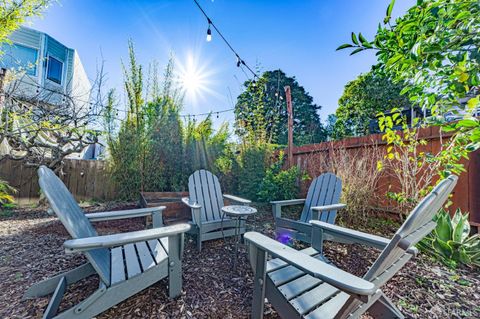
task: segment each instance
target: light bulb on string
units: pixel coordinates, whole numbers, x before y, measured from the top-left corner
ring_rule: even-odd
[[[208,21],[208,25],[207,34],[206,41],[209,42],[212,40],[211,24],[211,22],[209,18]]]

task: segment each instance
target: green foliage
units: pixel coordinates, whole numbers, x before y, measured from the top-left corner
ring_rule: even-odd
[[[452,219],[450,213],[442,208],[437,214],[434,219],[437,224],[436,228],[418,244],[419,248],[427,254],[432,254],[446,265],[454,268],[459,264],[463,264],[473,266],[480,267],[480,234],[470,236],[470,225],[468,221],[468,213],[462,214],[461,209],[457,209]]]
[[[12,207],[10,206],[14,204],[14,198],[11,194],[16,192],[16,189],[15,189],[9,185],[6,181],[0,180],[0,207]]]
[[[359,76],[355,80],[348,82],[339,101],[339,106],[336,111],[336,120],[334,129],[335,137],[340,139],[349,136],[367,135],[369,132],[369,124],[371,119],[374,119],[379,112],[385,112],[393,108],[401,108],[410,107],[410,103],[407,97],[399,94],[404,86],[401,84],[395,84],[386,76],[379,73],[369,72]]]
[[[313,99],[297,81],[294,77],[289,77],[280,70],[264,72],[255,84],[250,81],[245,81],[245,91],[238,96],[235,111],[236,122],[235,127],[237,135],[244,139],[248,138],[252,141],[261,141],[273,144],[287,144],[288,133],[287,126],[288,118],[284,88],[288,84],[291,88],[294,122],[294,144],[299,145],[321,142],[327,138],[317,111],[322,108],[313,103]]]
[[[3,0],[0,6],[0,43],[8,42],[7,36],[12,32],[19,28],[27,19],[36,16],[40,16],[45,9],[47,8],[51,1],[49,0]]]
[[[352,44],[341,45],[338,50],[352,48],[351,55],[364,50],[377,50],[378,64],[375,69],[388,74],[395,83],[406,83],[402,93],[407,95],[412,103],[431,110],[434,115],[433,124],[442,125],[445,130],[452,130],[456,132],[449,145],[437,156],[436,160],[442,162],[440,174],[443,177],[453,173],[460,174],[462,166],[456,162],[462,157],[468,157],[468,153],[480,147],[480,122],[472,116],[479,106],[480,62],[480,2],[476,0],[438,0],[426,1],[418,0],[416,5],[410,8],[405,15],[397,19],[394,24],[390,23],[394,0],[388,6],[384,24],[379,26],[374,41],[368,41],[363,36],[352,34]],[[459,108],[465,110],[465,120],[452,125],[446,123],[441,115],[447,111],[457,112]],[[461,100],[469,100],[465,105],[461,104]]]
[[[188,177],[194,171],[201,168],[210,170],[224,180],[231,176],[234,157],[229,137],[227,124],[222,125],[219,130],[214,132],[210,115],[201,122],[189,121],[184,125],[180,118],[183,96],[175,85],[173,60],[169,61],[165,70],[163,83],[158,83],[158,78],[155,64],[150,74],[148,82],[144,86],[142,66],[137,63],[133,45],[129,41],[129,66],[124,65],[125,89],[128,113],[126,119],[121,122],[117,133],[113,113],[117,102],[113,91],[109,93],[104,115],[104,123],[110,154],[109,158],[111,175],[116,183],[119,196],[125,199],[135,199],[140,191],[182,191],[186,189]],[[233,185],[233,181],[228,181],[227,185]]]
[[[258,199],[263,202],[269,202],[275,200],[281,200],[297,198],[299,193],[298,179],[302,176],[300,170],[297,165],[285,170],[283,169],[284,159],[284,154],[281,150],[278,160],[273,163],[267,170],[262,182],[260,185],[258,193]]]
[[[271,147],[264,143],[257,143],[253,144],[244,144],[240,149],[240,153],[237,160],[238,162],[233,172],[235,178],[237,182],[237,191],[239,195],[252,200],[258,200],[258,192],[259,186],[265,178],[266,172],[268,165],[268,160],[271,154]]]
[[[377,161],[377,169],[385,171],[392,175],[397,184],[394,190],[389,184],[389,189],[386,196],[398,203],[397,207],[401,218],[412,210],[421,199],[431,190],[434,177],[437,175],[441,162],[434,160],[436,155],[425,151],[427,141],[419,137],[420,129],[424,127],[418,118],[415,118],[411,126],[407,125],[406,118],[402,117],[402,112],[398,109],[393,109],[389,116],[382,113],[378,114],[379,127],[385,134],[381,137],[388,145],[383,159]],[[402,126],[402,130],[395,130],[394,127]]]

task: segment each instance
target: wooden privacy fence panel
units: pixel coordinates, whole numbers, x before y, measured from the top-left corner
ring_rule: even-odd
[[[312,166],[321,165],[320,161],[331,161],[331,155],[333,151],[342,149],[350,154],[357,154],[376,147],[383,156],[386,152],[386,144],[382,139],[382,134],[368,135],[370,136],[348,138],[343,140],[316,144],[306,145],[293,148],[293,162],[302,169],[305,169],[311,176],[316,175],[322,172],[320,168]],[[470,221],[473,225],[480,226],[480,150],[470,154],[470,161],[463,161],[466,171],[459,176],[459,180],[453,192],[452,200],[454,209],[459,208],[463,211],[470,213]],[[382,208],[391,208],[394,203],[386,198],[386,191],[398,189],[399,185],[397,180],[389,174],[383,174],[378,181],[375,191],[379,196],[373,205]],[[428,152],[435,154],[440,150],[442,143],[449,139],[449,135],[445,134],[440,134],[438,127],[422,128],[419,136],[427,141],[427,145],[421,147],[421,151]],[[301,182],[301,188],[303,193],[305,193],[311,180]]]
[[[106,167],[106,162],[95,160],[84,160],[66,159],[64,164],[60,178],[78,201],[87,200],[111,200],[115,199],[115,191],[114,186],[108,175]],[[0,178],[6,181],[18,191],[15,195],[16,200],[19,205],[33,204],[38,202],[40,195],[40,189],[38,183],[36,168],[32,167],[26,166],[20,161],[6,160],[0,161]]]

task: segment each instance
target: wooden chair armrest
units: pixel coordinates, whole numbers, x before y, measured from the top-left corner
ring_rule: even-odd
[[[310,222],[314,228],[321,228],[323,235],[329,240],[335,241],[336,239],[342,242],[362,244],[382,249],[386,247],[390,243],[390,239],[385,238],[380,236],[370,234],[359,231],[354,230],[331,224],[316,220],[311,220]]]
[[[189,198],[185,197],[183,197],[182,200],[182,202],[188,206],[193,209],[200,209],[201,207],[202,206],[197,203],[190,203]]]
[[[294,199],[290,200],[285,200],[275,201],[271,201],[270,204],[272,204],[272,208],[273,216],[276,218],[281,218],[281,209],[284,205],[285,206],[297,205],[305,203],[306,199]]]
[[[232,201],[243,204],[250,204],[251,202],[250,200],[239,197],[233,195],[223,194],[223,197]]]
[[[374,294],[377,289],[374,284],[368,281],[337,268],[326,263],[280,243],[266,236],[256,232],[248,232],[243,236],[249,243],[275,257],[277,257],[309,274],[314,277],[318,278],[335,287],[349,294],[363,296],[369,296]]]
[[[177,225],[138,231],[108,235],[90,237],[68,240],[63,243],[67,253],[87,251],[93,249],[113,247],[133,243],[177,235],[189,231],[191,226],[188,224],[177,224]]]
[[[311,210],[318,211],[318,212],[334,210],[339,210],[344,208],[348,205],[345,204],[340,203],[336,204],[320,206],[311,207]]]
[[[335,241],[343,243],[353,243],[365,245],[377,248],[382,250],[389,244],[391,240],[383,237],[366,233],[335,225],[316,220],[311,220],[310,222],[314,228],[321,228],[322,234],[326,240]],[[411,247],[405,251],[415,256],[418,252],[418,249],[414,247]]]
[[[147,216],[149,216],[155,213],[160,212],[160,213],[167,207],[163,206],[159,206],[157,207],[145,208],[126,210],[119,211],[103,212],[84,214],[88,219],[93,222],[113,220],[133,218]]]
[[[278,206],[284,206],[297,205],[305,203],[306,199],[293,199],[289,200],[285,200],[275,201],[271,201],[270,204]]]

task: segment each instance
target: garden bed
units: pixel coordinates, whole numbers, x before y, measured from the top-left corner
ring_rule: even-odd
[[[166,207],[162,214],[163,218],[163,222],[167,225],[173,224],[181,222],[188,222],[191,218],[191,209],[180,200],[184,197],[188,197],[190,193],[186,192],[141,192],[139,205],[142,207],[149,207],[164,206]]]
[[[205,243],[202,252],[198,253],[193,239],[186,236],[183,276],[183,294],[175,300],[168,299],[165,279],[103,313],[97,318],[248,318],[250,313],[252,288],[252,273],[244,249],[240,255],[237,272],[232,272],[230,261],[233,245],[229,239],[226,244],[222,239]],[[20,210],[0,219],[0,318],[40,318],[49,298],[39,298],[31,300],[21,300],[22,295],[30,285],[58,272],[74,268],[83,262],[84,258],[78,254],[65,254],[62,244],[69,236],[59,221],[40,210]],[[420,255],[415,260],[410,262],[384,287],[384,291],[409,318],[480,318],[480,271],[464,268],[452,271],[424,255]],[[359,246],[350,246],[326,244],[326,254],[337,266],[361,276],[379,252]],[[61,310],[70,307],[93,292],[98,287],[98,277],[92,276],[76,284],[69,289],[61,306]],[[96,226],[101,234],[143,229],[144,219],[133,219],[128,221],[99,222]],[[260,213],[249,223],[249,227],[273,237],[274,226],[269,206],[259,208]],[[379,219],[372,219],[371,223],[362,226],[380,235],[390,236],[398,225]],[[265,309],[267,318],[279,318],[274,310],[267,304]],[[118,205],[107,209],[132,209],[132,205]],[[106,209],[96,205],[87,210],[92,212]]]

